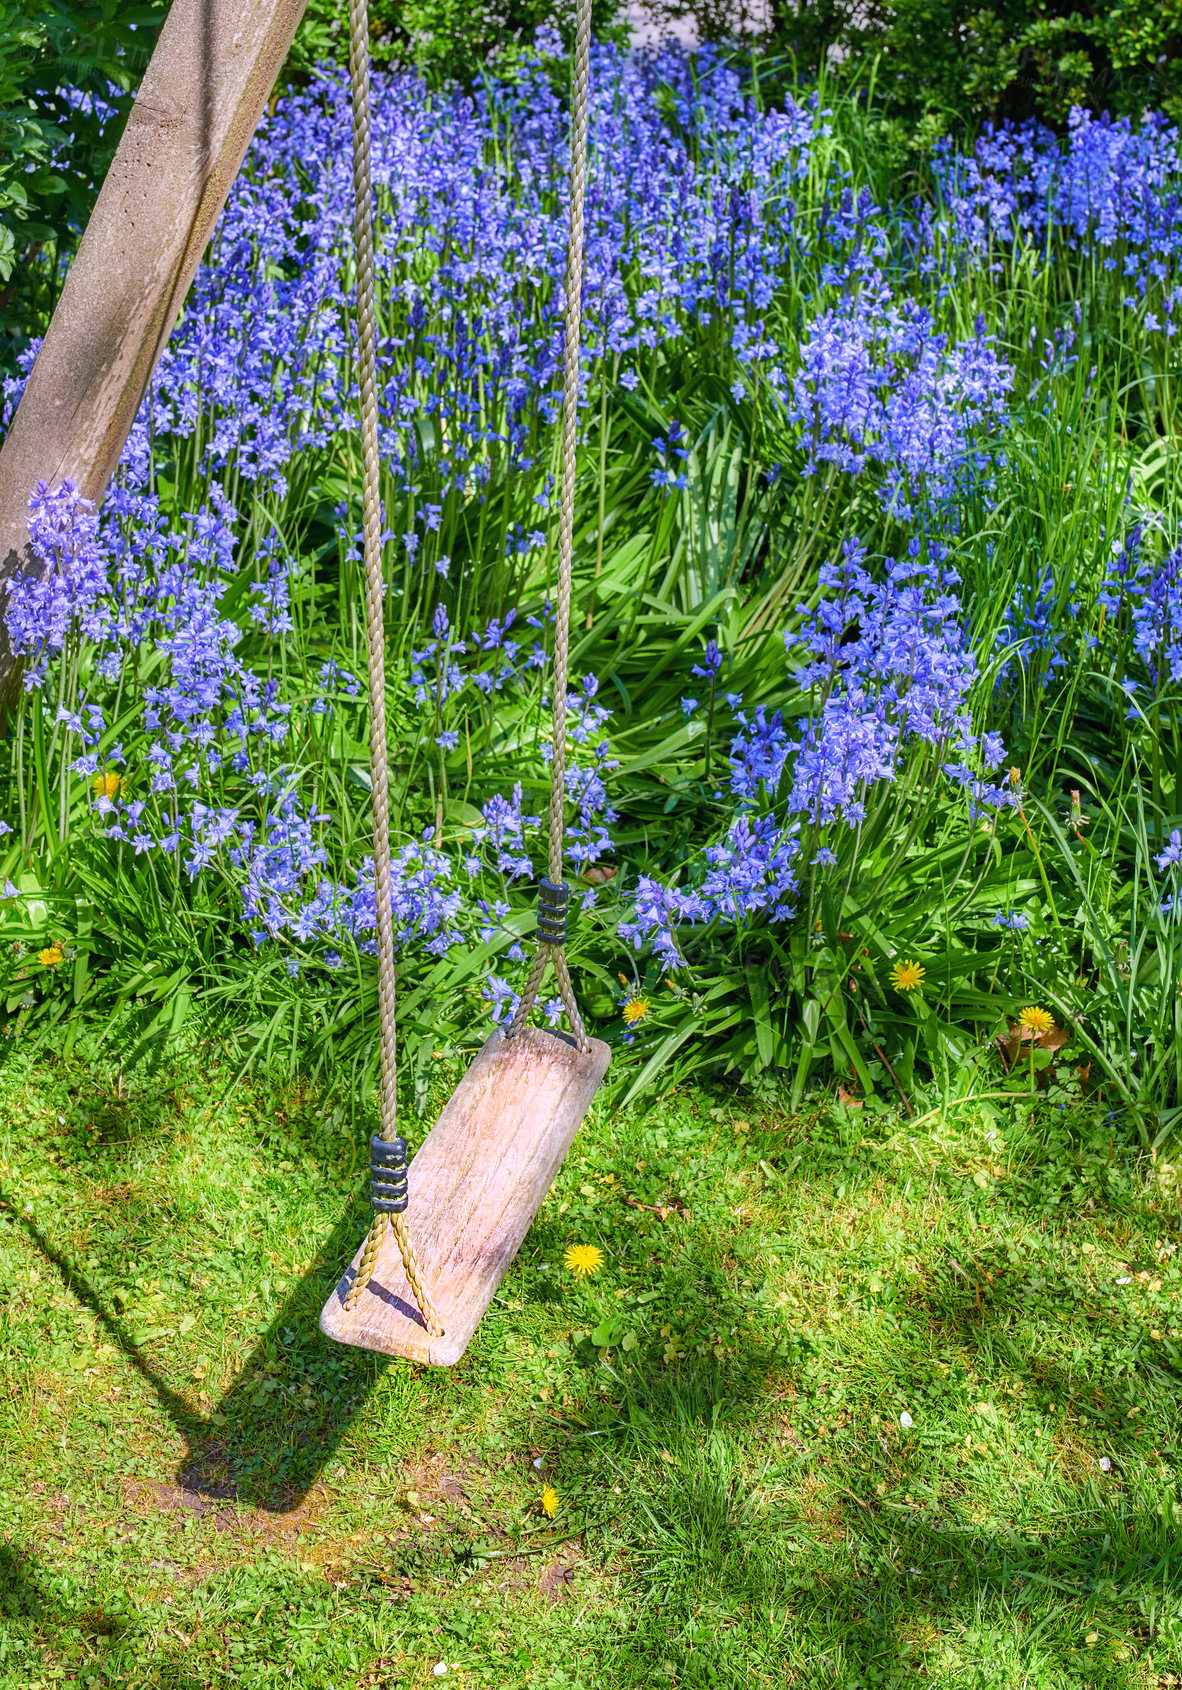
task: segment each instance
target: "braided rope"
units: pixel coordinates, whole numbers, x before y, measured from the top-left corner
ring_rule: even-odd
[[[571,183],[565,283],[565,332],[562,419],[560,513],[558,544],[558,593],[553,672],[551,784],[549,812],[548,871],[551,882],[562,882],[566,760],[566,721],[571,603],[581,321],[581,299],[584,263],[584,209],[586,178],[592,0],[578,0],[571,119]],[[573,991],[563,946],[540,945],[507,1036],[520,1034],[536,1001],[547,959],[553,962],[561,996],[579,1051],[589,1051],[590,1045]]]
[[[345,1297],[344,1306],[346,1312],[350,1312],[355,1307],[374,1272],[384,1236],[386,1217],[385,1213],[375,1213],[364,1243],[356,1275]]]
[[[376,307],[374,277],[367,0],[350,0],[349,66],[352,95],[353,137],[354,237],[357,283],[358,360],[363,478],[363,542],[369,693],[370,764],[374,833],[374,882],[377,926],[380,1057],[380,1110],[383,1139],[393,1140],[397,1135],[395,975],[390,869],[387,732],[385,702],[385,646],[378,417],[376,385]],[[384,1233],[385,1215],[375,1214],[355,1280],[346,1299],[346,1310],[354,1306],[372,1275]],[[439,1319],[423,1288],[421,1274],[404,1223],[395,1229],[410,1284],[430,1332]]]
[[[386,1221],[388,1217],[401,1255],[408,1280],[430,1337],[443,1337],[444,1329],[424,1283],[420,1264],[406,1224],[405,1215],[401,1213],[386,1214],[377,1212],[366,1237],[356,1275],[346,1295],[344,1306],[346,1312],[353,1311],[373,1275],[384,1238]]]
[[[430,1336],[441,1338],[444,1334],[444,1328],[424,1283],[420,1264],[412,1243],[405,1214],[395,1213],[390,1215],[391,1228],[399,1247],[406,1275]]]

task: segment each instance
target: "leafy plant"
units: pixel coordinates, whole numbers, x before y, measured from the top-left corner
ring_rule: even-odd
[[[637,1058],[618,1069],[622,1099],[695,1072],[722,1071],[801,1100],[820,1081],[873,1110],[917,1110],[929,1096],[1097,1087],[1153,1139],[1178,1103],[1171,926],[1159,862],[1177,820],[1177,498],[1171,463],[1175,134],[1161,119],[1001,129],[965,153],[936,149],[921,198],[901,201],[864,100],[821,89],[777,107],[723,55],[669,53],[639,65],[595,48],[583,434],[576,502],[576,633],[567,851],[582,903],[572,958],[591,1018]],[[261,134],[126,452],[118,490],[97,519],[67,489],[38,491],[30,517],[47,578],[9,594],[8,628],[30,665],[7,770],[11,1025],[69,1026],[72,1009],[141,1002],[146,1037],[163,1037],[195,991],[232,1011],[242,1055],[363,1078],[374,1060],[368,797],[346,208],[336,185],[348,132],[342,83],[331,77],[282,102]],[[377,82],[389,696],[407,1088],[423,1103],[432,1063],[514,1008],[548,787],[546,702],[563,247],[563,66],[550,40],[479,79],[473,98],[402,72]],[[1030,1038],[1006,1074],[1021,1011],[1051,1020],[1057,1054]]]
[[[166,6],[155,0],[131,7],[109,0],[80,5],[68,0],[7,0],[0,8],[0,285],[0,333],[18,338],[49,311],[56,282],[52,266],[16,265],[17,257],[48,246],[56,255],[67,251],[85,223],[130,106],[130,97],[148,60]]]

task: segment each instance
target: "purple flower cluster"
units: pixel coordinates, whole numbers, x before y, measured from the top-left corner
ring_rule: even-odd
[[[1050,568],[1041,571],[1035,583],[1019,584],[995,639],[1002,660],[997,672],[997,683],[1003,684],[1012,679],[1018,667],[1044,681],[1067,664],[1063,633],[1064,619],[1061,609],[1061,587]]]
[[[1114,544],[1113,563],[1097,600],[1118,637],[1123,635],[1127,660],[1141,667],[1141,676],[1126,678],[1123,684],[1130,698],[1139,685],[1147,684],[1151,693],[1157,694],[1167,682],[1182,681],[1182,544],[1155,558],[1144,526],[1135,523],[1122,543]],[[1140,714],[1135,706],[1128,712],[1133,718]]]
[[[92,502],[81,497],[72,481],[66,480],[53,491],[41,480],[29,500],[29,535],[37,566],[17,572],[9,582],[6,604],[7,631],[13,652],[26,658],[25,688],[32,691],[42,683],[50,659],[61,653],[71,635],[99,639],[107,631],[104,598],[108,588],[106,555],[96,539],[98,523]]]
[[[332,817],[305,808],[298,764],[307,749],[308,725],[358,698],[359,684],[332,659],[320,667],[321,689],[302,716],[274,676],[262,677],[241,653],[243,630],[221,607],[232,586],[249,569],[257,577],[245,610],[275,669],[275,652],[290,636],[287,560],[272,533],[252,534],[219,489],[177,529],[169,527],[156,496],[115,485],[99,517],[68,483],[53,493],[41,484],[30,501],[30,530],[38,566],[12,580],[5,605],[9,638],[30,661],[25,683],[36,695],[46,691],[48,664],[66,650],[78,652],[85,681],[73,705],[56,707],[70,773],[88,784],[96,824],[105,838],[135,853],[162,857],[175,877],[217,873],[234,889],[255,943],[282,937],[332,960],[343,939],[372,951],[375,924],[372,859],[363,859],[345,880],[329,875],[330,849],[340,855]],[[544,839],[539,815],[526,814],[521,785],[510,796],[487,799],[467,855],[454,858],[426,837],[397,846],[392,857],[394,918],[398,944],[435,957],[472,939],[471,888],[497,876],[502,884],[536,877]],[[610,844],[606,774],[615,766],[600,731],[609,713],[595,702],[596,682],[589,676],[572,697],[568,855],[579,864],[594,862]],[[447,662],[453,649],[507,664],[511,678],[532,674],[505,633],[512,619],[452,642],[446,611],[436,611],[434,656]],[[118,743],[107,720],[112,700],[124,702]],[[500,690],[506,677],[497,671],[483,690]],[[415,654],[419,677],[432,653]],[[123,740],[135,747],[132,767]]]
[[[988,455],[975,442],[1004,415],[1014,373],[997,352],[979,317],[973,339],[954,341],[929,308],[913,298],[897,295],[881,267],[863,267],[879,250],[866,244],[861,224],[847,261],[827,266],[828,285],[821,297],[832,296],[833,302],[807,320],[802,331],[798,367],[792,379],[788,413],[800,425],[808,474],[827,462],[858,476],[872,465],[882,473],[882,499],[888,512],[909,519],[923,502],[948,500],[971,471],[988,467]],[[875,209],[863,202],[864,218]]]
[[[678,928],[718,920],[745,926],[753,920],[784,922],[795,914],[801,878],[800,854],[807,844],[807,866],[823,870],[839,860],[833,844],[865,821],[870,801],[899,780],[915,756],[928,755],[931,767],[966,795],[969,818],[1014,802],[1012,790],[989,779],[1005,757],[997,735],[975,733],[968,700],[978,672],[965,641],[957,575],[948,565],[945,547],[913,540],[906,559],[886,559],[881,580],[868,571],[864,546],[846,541],[840,560],[821,569],[822,598],[787,643],[799,659],[795,678],[812,705],[804,725],[791,738],[779,712],[737,710],[730,760],[730,790],[743,807],[721,843],[706,848],[699,880],[684,890],[642,876],[633,916],[621,923],[619,933],[638,951],[648,944],[668,968],[682,963]]]
[[[1097,253],[1102,268],[1120,288],[1126,305],[1140,311],[1145,328],[1170,338],[1178,329],[1182,287],[1177,278],[1182,242],[1182,163],[1178,131],[1160,113],[1146,113],[1139,124],[1076,108],[1070,115],[1065,143],[1036,123],[985,128],[971,155],[957,154],[944,142],[935,160],[943,205],[924,228],[931,246],[946,246],[950,264],[987,260],[997,269],[1017,245],[1038,259],[1052,259],[1057,246]]]
[[[796,675],[817,701],[813,715],[798,739],[789,809],[820,829],[837,822],[854,827],[866,817],[866,793],[879,782],[896,778],[908,750],[915,742],[930,747],[948,779],[968,792],[972,810],[1010,802],[1006,791],[986,779],[1002,762],[1005,750],[996,735],[976,735],[968,705],[978,668],[965,640],[956,572],[948,566],[946,549],[938,542],[911,541],[906,559],[885,559],[883,580],[876,581],[865,566],[865,549],[858,541],[846,541],[840,562],[822,567],[820,579],[827,596],[806,616],[799,637],[806,656]]]
[[[1002,267],[1013,246],[1087,248],[1151,328],[1172,333],[1179,299],[1179,137],[1163,120],[1113,124],[1075,113],[1065,144],[1035,128],[988,130],[970,156],[938,155],[941,205],[901,221],[816,162],[827,119],[816,100],[762,110],[720,53],[631,55],[602,44],[593,48],[582,393],[612,391],[636,414],[657,358],[693,344],[720,352],[736,404],[756,396],[761,422],[788,423],[807,471],[869,476],[886,511],[929,536],[876,568],[851,540],[789,623],[787,686],[720,696],[724,655],[712,639],[691,671],[728,740],[730,820],[702,850],[682,886],[643,876],[622,937],[677,967],[686,930],[786,922],[914,772],[975,816],[1016,800],[994,777],[1003,745],[974,725],[969,700],[978,680],[955,573],[935,535],[955,532],[952,502],[988,475],[1015,378],[981,318],[970,330],[948,283],[968,263]],[[283,100],[258,135],[128,442],[118,482],[100,516],[70,486],[39,485],[29,502],[33,565],[11,582],[2,611],[64,765],[87,786],[96,829],[127,853],[152,856],[176,881],[217,873],[234,889],[256,942],[278,937],[323,957],[374,945],[372,863],[348,854],[350,831],[322,809],[315,769],[329,742],[357,779],[363,726],[358,643],[302,644],[305,514],[356,429],[357,393],[349,276],[350,126],[346,80],[333,73]],[[569,117],[555,72],[556,39],[545,35],[504,74],[487,74],[471,92],[431,90],[415,75],[377,76],[374,91],[382,433],[390,617],[406,635],[390,674],[413,783],[426,765],[450,836],[418,824],[395,845],[395,920],[400,943],[434,957],[479,942],[519,957],[511,899],[544,863],[546,677],[554,611],[505,608],[516,583],[539,580],[555,496],[549,449],[561,391]],[[1182,678],[1182,550],[1152,559],[1138,527],[1115,555],[1100,601],[1140,671],[1125,689]],[[566,780],[568,858],[582,872],[611,848],[609,715],[590,676],[572,690]],[[998,636],[1003,661],[1050,673],[1065,663],[1055,582],[1048,571],[1017,594]],[[698,500],[700,449],[667,407],[645,429],[641,484]],[[471,774],[510,718],[523,779],[505,792]],[[338,505],[342,581],[358,578],[357,510]],[[1048,390],[1074,359],[1067,329],[1046,340],[1040,378]],[[512,1012],[513,988],[494,974],[485,988],[498,1016]],[[456,770],[465,767],[465,826],[453,829]],[[162,442],[170,461],[164,501],[152,491]],[[483,592],[484,567],[511,588],[493,602]],[[1023,916],[998,910],[995,925],[1020,932]],[[5,383],[8,414],[22,384]]]
[[[757,919],[774,923],[789,920],[795,912],[798,883],[793,864],[800,848],[798,839],[778,825],[772,816],[738,815],[721,842],[704,848],[704,871],[698,884],[684,891],[642,875],[636,888],[634,917],[620,923],[618,933],[638,952],[649,945],[665,969],[675,969],[684,965],[678,930],[688,925],[724,922],[742,926]]]
[[[385,302],[379,357],[382,457],[408,482],[421,464],[424,435],[437,441],[436,485],[405,537],[410,555],[445,575],[448,562],[434,541],[449,494],[479,492],[495,466],[530,469],[536,454],[536,423],[554,420],[560,398],[569,114],[550,77],[551,39],[522,54],[512,78],[487,76],[471,94],[431,90],[414,74],[376,75],[372,98],[377,264]],[[793,234],[794,209],[786,189],[808,172],[811,144],[825,126],[816,104],[763,111],[743,92],[737,72],[711,51],[637,56],[597,43],[593,50],[583,362],[634,388],[639,362],[720,316],[747,357],[758,364],[764,326]],[[282,100],[254,141],[124,454],[125,475],[133,486],[146,486],[152,438],[186,442],[203,474],[286,490],[298,463],[357,426],[348,271],[351,170],[349,96],[345,77],[333,74]],[[9,410],[22,384],[9,381]]]

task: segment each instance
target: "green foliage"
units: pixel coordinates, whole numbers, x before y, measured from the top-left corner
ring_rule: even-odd
[[[53,286],[40,267],[26,277],[17,257],[48,245],[54,252],[66,251],[84,225],[117,141],[166,8],[163,0],[147,0],[133,6],[110,0],[80,6],[69,0],[5,0],[0,6],[0,284],[9,283],[8,291],[0,291],[0,335],[23,337],[52,304]]]
[[[915,140],[989,119],[1036,117],[1061,125],[1074,104],[1136,116],[1149,106],[1166,110],[1176,121],[1182,116],[1182,5],[1176,0],[1148,8],[1138,0],[1000,0],[984,6],[973,0],[802,0],[801,5],[777,0],[772,9],[773,41],[794,53],[801,69],[813,74],[826,64],[852,63],[853,70],[873,60],[876,89],[892,112],[925,126],[915,131]]]
[[[372,0],[369,11],[371,57],[375,63],[415,64],[432,82],[455,79],[465,83],[489,63],[510,60],[517,46],[532,40],[539,27],[557,27],[566,40],[573,35],[575,7],[572,0],[563,0],[558,7],[546,0],[411,0],[403,5],[390,0]],[[299,79],[320,63],[346,61],[349,30],[347,0],[311,0],[284,73]],[[593,0],[593,25],[598,38],[620,36],[618,0]]]
[[[794,924],[718,925],[689,934],[684,974],[626,951],[615,933],[641,875],[686,882],[734,812],[718,700],[728,690],[797,722],[813,705],[794,677],[793,632],[819,566],[853,533],[876,555],[901,555],[914,530],[886,516],[867,477],[803,473],[803,452],[773,406],[732,387],[737,372],[721,335],[651,357],[633,393],[610,377],[589,393],[576,502],[576,630],[571,673],[597,675],[612,709],[614,874],[576,926],[571,960],[593,1031],[619,1046],[611,1077],[617,1102],[719,1071],[798,1104],[822,1081],[885,1113],[963,1094],[1047,1091],[1070,1103],[1085,1085],[1134,1118],[1146,1141],[1165,1143],[1182,1097],[1180,932],[1161,907],[1176,888],[1152,864],[1182,812],[1180,714],[1171,695],[1133,728],[1122,683],[1131,662],[1127,630],[1115,641],[1098,600],[1130,484],[1163,536],[1177,532],[1182,486],[1164,442],[1179,432],[1175,390],[1162,340],[1121,304],[1122,277],[1067,249],[1040,272],[1028,254],[933,281],[953,322],[969,327],[981,312],[1018,372],[1011,420],[988,500],[965,492],[951,528],[969,635],[982,671],[972,702],[978,724],[1000,730],[1024,793],[1021,809],[973,826],[923,748],[874,802],[862,827],[834,831],[835,867],[806,873]],[[369,958],[351,956],[338,974],[305,955],[293,981],[276,949],[246,943],[232,874],[189,877],[111,848],[98,836],[87,785],[68,773],[76,749],[55,715],[83,671],[67,665],[67,691],[21,713],[0,813],[17,828],[0,857],[22,898],[0,904],[1,984],[10,1033],[67,1047],[85,1022],[130,1028],[137,1052],[177,1034],[198,999],[225,1008],[236,1059],[316,1074],[347,1118],[375,1068],[376,977]],[[532,484],[509,470],[493,444],[483,502],[448,495],[421,557],[392,557],[388,712],[395,829],[405,839],[436,826],[449,847],[465,839],[485,798],[522,780],[531,812],[546,803],[544,681],[470,704],[457,745],[443,750],[409,683],[407,655],[430,622],[435,557],[448,555],[473,619],[537,613],[548,590],[549,550],[522,560],[511,537],[537,524]],[[357,493],[349,463],[308,450],[282,499],[257,499],[225,610],[240,616],[258,571],[255,540],[274,526],[301,567],[294,575],[291,673],[312,676],[330,659],[355,675],[364,670],[361,575],[334,511]],[[487,973],[513,974],[504,952],[532,933],[533,911],[518,889],[502,888],[514,912],[495,940],[445,960],[409,953],[401,961],[400,1040],[408,1106],[425,1108],[434,1062],[471,1045]],[[365,700],[339,697],[329,718],[307,715],[305,769],[309,808],[341,818],[340,861],[355,858],[369,829]],[[898,192],[879,117],[859,98],[830,95],[834,124],[798,194],[799,216],[815,216],[835,159],[884,203]],[[1056,561],[1055,628],[1079,659],[1057,667],[1036,651],[1007,666],[1009,617],[1039,593],[1049,557]],[[172,514],[195,510],[208,495],[193,440],[161,445],[157,483]],[[821,278],[807,246],[786,268],[768,322],[788,349]],[[1072,1038],[1053,1055],[1031,1048],[1008,1073],[1013,1018],[1026,1004],[1046,1007]],[[419,485],[383,487],[390,529],[404,534],[430,490],[440,443],[425,433]],[[654,488],[652,443],[675,417],[686,430],[685,487]],[[717,639],[725,664],[702,711],[684,716],[705,638]],[[1044,366],[1044,342],[1073,326],[1079,309],[1080,356]],[[629,1049],[620,1020],[620,986],[648,1001]],[[891,969],[911,959],[925,970],[921,992],[898,990]],[[249,624],[240,649],[263,666],[270,646]],[[122,706],[129,722],[148,674],[133,673]],[[997,911],[1019,912],[1025,931],[998,931]],[[756,808],[772,812],[784,795],[765,791]],[[56,943],[62,959],[44,966],[37,953]],[[553,438],[538,430],[538,458],[553,452]]]

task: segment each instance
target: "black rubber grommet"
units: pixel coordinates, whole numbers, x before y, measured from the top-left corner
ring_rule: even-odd
[[[565,946],[568,935],[568,903],[570,895],[570,887],[566,882],[556,883],[544,877],[538,889],[537,934],[539,942],[555,946]]]
[[[405,1212],[408,1202],[407,1171],[407,1142],[400,1137],[388,1142],[375,1135],[370,1144],[370,1188],[372,1205],[375,1212],[392,1214]]]

